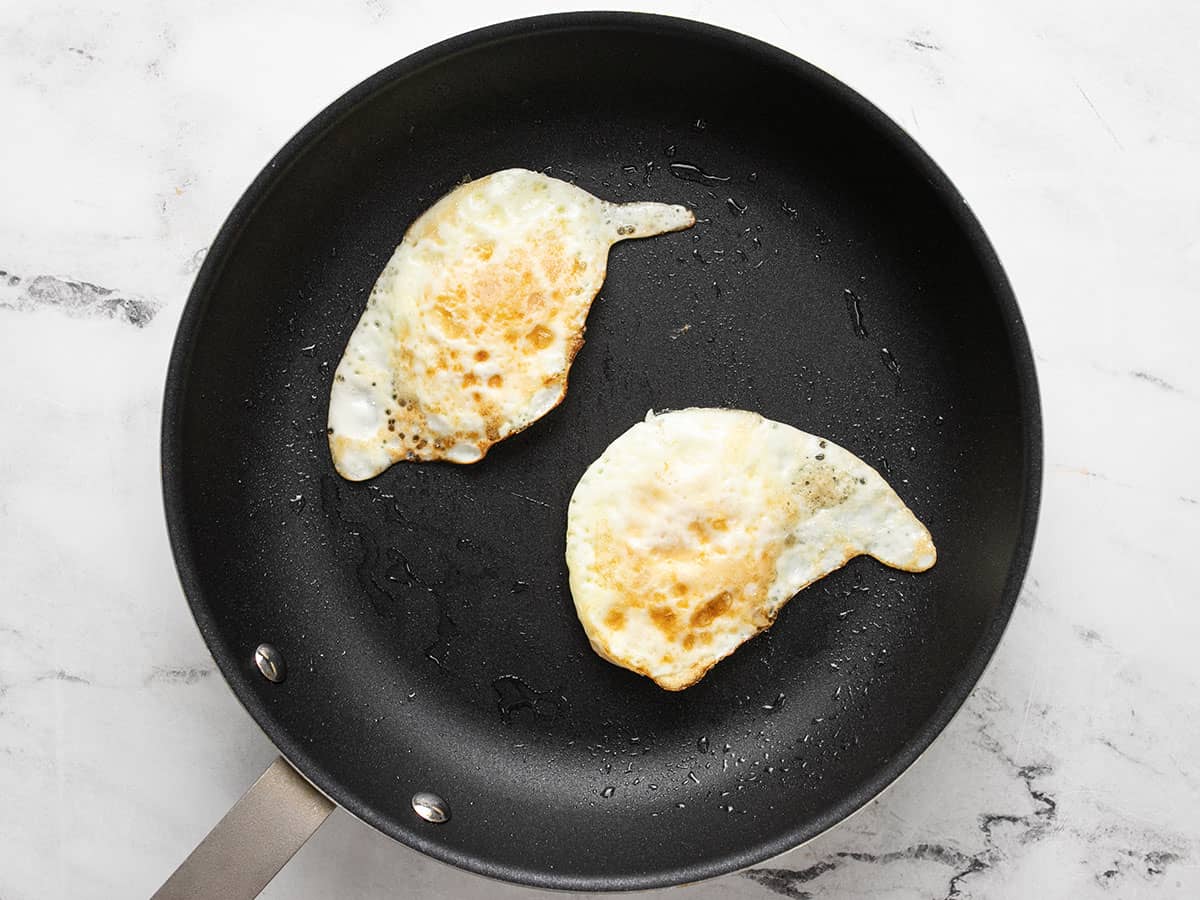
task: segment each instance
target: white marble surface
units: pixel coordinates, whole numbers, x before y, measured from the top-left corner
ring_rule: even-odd
[[[904,779],[849,823],[764,868],[670,894],[685,898],[1200,897],[1200,552],[1200,475],[1194,464],[1200,437],[1200,189],[1200,7],[1188,0],[965,4],[741,0],[655,3],[656,10],[713,21],[779,43],[850,83],[908,128],[956,181],[992,236],[1018,292],[1039,361],[1047,423],[1043,520],[1026,589],[994,663],[961,714]],[[0,7],[0,267],[21,281],[0,288],[0,898],[147,896],[272,757],[272,749],[215,673],[176,584],[160,508],[157,456],[160,395],[169,344],[198,261],[230,206],[268,157],[312,114],[361,78],[410,51],[472,26],[553,9],[542,2],[162,3],[143,0],[94,5],[10,0]],[[422,858],[338,812],[268,890],[268,897],[526,897],[529,891],[485,882]]]

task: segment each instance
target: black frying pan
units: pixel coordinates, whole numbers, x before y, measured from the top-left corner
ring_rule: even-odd
[[[946,177],[897,125],[834,78],[764,43],[695,22],[633,14],[578,14],[519,20],[452,39],[401,61],[357,86],[310,122],[261,173],[226,221],[200,273],[180,324],[166,388],[162,453],[166,510],[181,580],[205,641],[240,700],[296,769],[342,807],[387,834],[436,858],[491,877],[550,888],[633,889],[696,881],[758,862],[815,836],[872,799],[924,750],[963,702],[995,648],[1013,606],[1032,543],[1040,476],[1040,419],[1032,356],[1008,282],[982,230]],[[927,575],[899,574],[863,557],[801,593],[772,627],[683,693],[671,693],[594,655],[573,613],[563,556],[566,503],[586,465],[648,410],[692,406],[742,407],[830,438],[877,466],[935,535],[940,561]],[[410,221],[459,181],[511,166],[543,169],[608,199],[685,202],[701,220],[694,230],[616,247],[562,406],[472,466],[399,464],[369,483],[345,483],[332,470],[324,434],[330,377],[375,278]],[[274,644],[288,668],[284,682],[270,683],[252,661],[260,642]],[[416,816],[410,798],[434,790],[453,812],[443,825]]]

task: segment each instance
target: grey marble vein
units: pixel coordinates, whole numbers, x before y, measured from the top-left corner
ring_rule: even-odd
[[[187,684],[193,684],[212,675],[216,669],[211,665],[200,665],[180,667],[164,666],[156,666],[146,678],[146,683]]]
[[[63,669],[56,670],[39,676],[34,680],[39,681],[51,680],[86,685],[90,685],[91,681],[87,678],[77,674],[69,672]]]
[[[1151,373],[1141,370],[1133,370],[1129,372],[1132,377],[1148,383],[1167,391],[1172,392],[1179,392],[1179,388],[1162,378]]]
[[[55,309],[73,317],[100,317],[120,320],[140,328],[148,325],[162,306],[158,301],[83,281],[49,275],[24,277],[0,269],[0,310],[28,311],[42,308]]]
[[[1089,95],[1079,83],[1075,82],[1076,88],[1096,118],[1101,124],[1119,149],[1124,151],[1124,145],[1105,117],[1099,111]]]
[[[189,257],[184,265],[184,271],[188,274],[194,274],[199,271],[208,253],[209,247],[205,246],[198,249]]]

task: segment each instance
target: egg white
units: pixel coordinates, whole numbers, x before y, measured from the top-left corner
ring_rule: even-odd
[[[934,565],[936,553],[930,534],[878,472],[850,452],[829,441],[743,410],[687,409],[648,417],[618,437],[584,473],[571,498],[567,520],[566,555],[576,612],[594,649],[606,660],[648,676],[665,689],[680,690],[697,682],[713,665],[773,622],[780,609],[800,590],[863,553],[901,570],[922,571]]]
[[[695,218],[685,207],[656,203],[612,204],[568,183],[525,169],[508,169],[460,186],[436,203],[412,224],[378,279],[337,368],[331,389],[327,431],[335,469],[348,480],[368,480],[398,461],[443,459],[462,464],[480,460],[492,444],[528,426],[558,404],[565,393],[569,367],[581,344],[587,311],[604,281],[608,251],[615,242],[691,227]]]

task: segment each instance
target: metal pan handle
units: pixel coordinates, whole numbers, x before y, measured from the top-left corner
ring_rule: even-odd
[[[153,896],[151,900],[200,900],[217,897],[239,900],[256,897],[274,876],[303,845],[334,809],[334,804],[311,785],[281,756],[275,760],[192,852]]]

